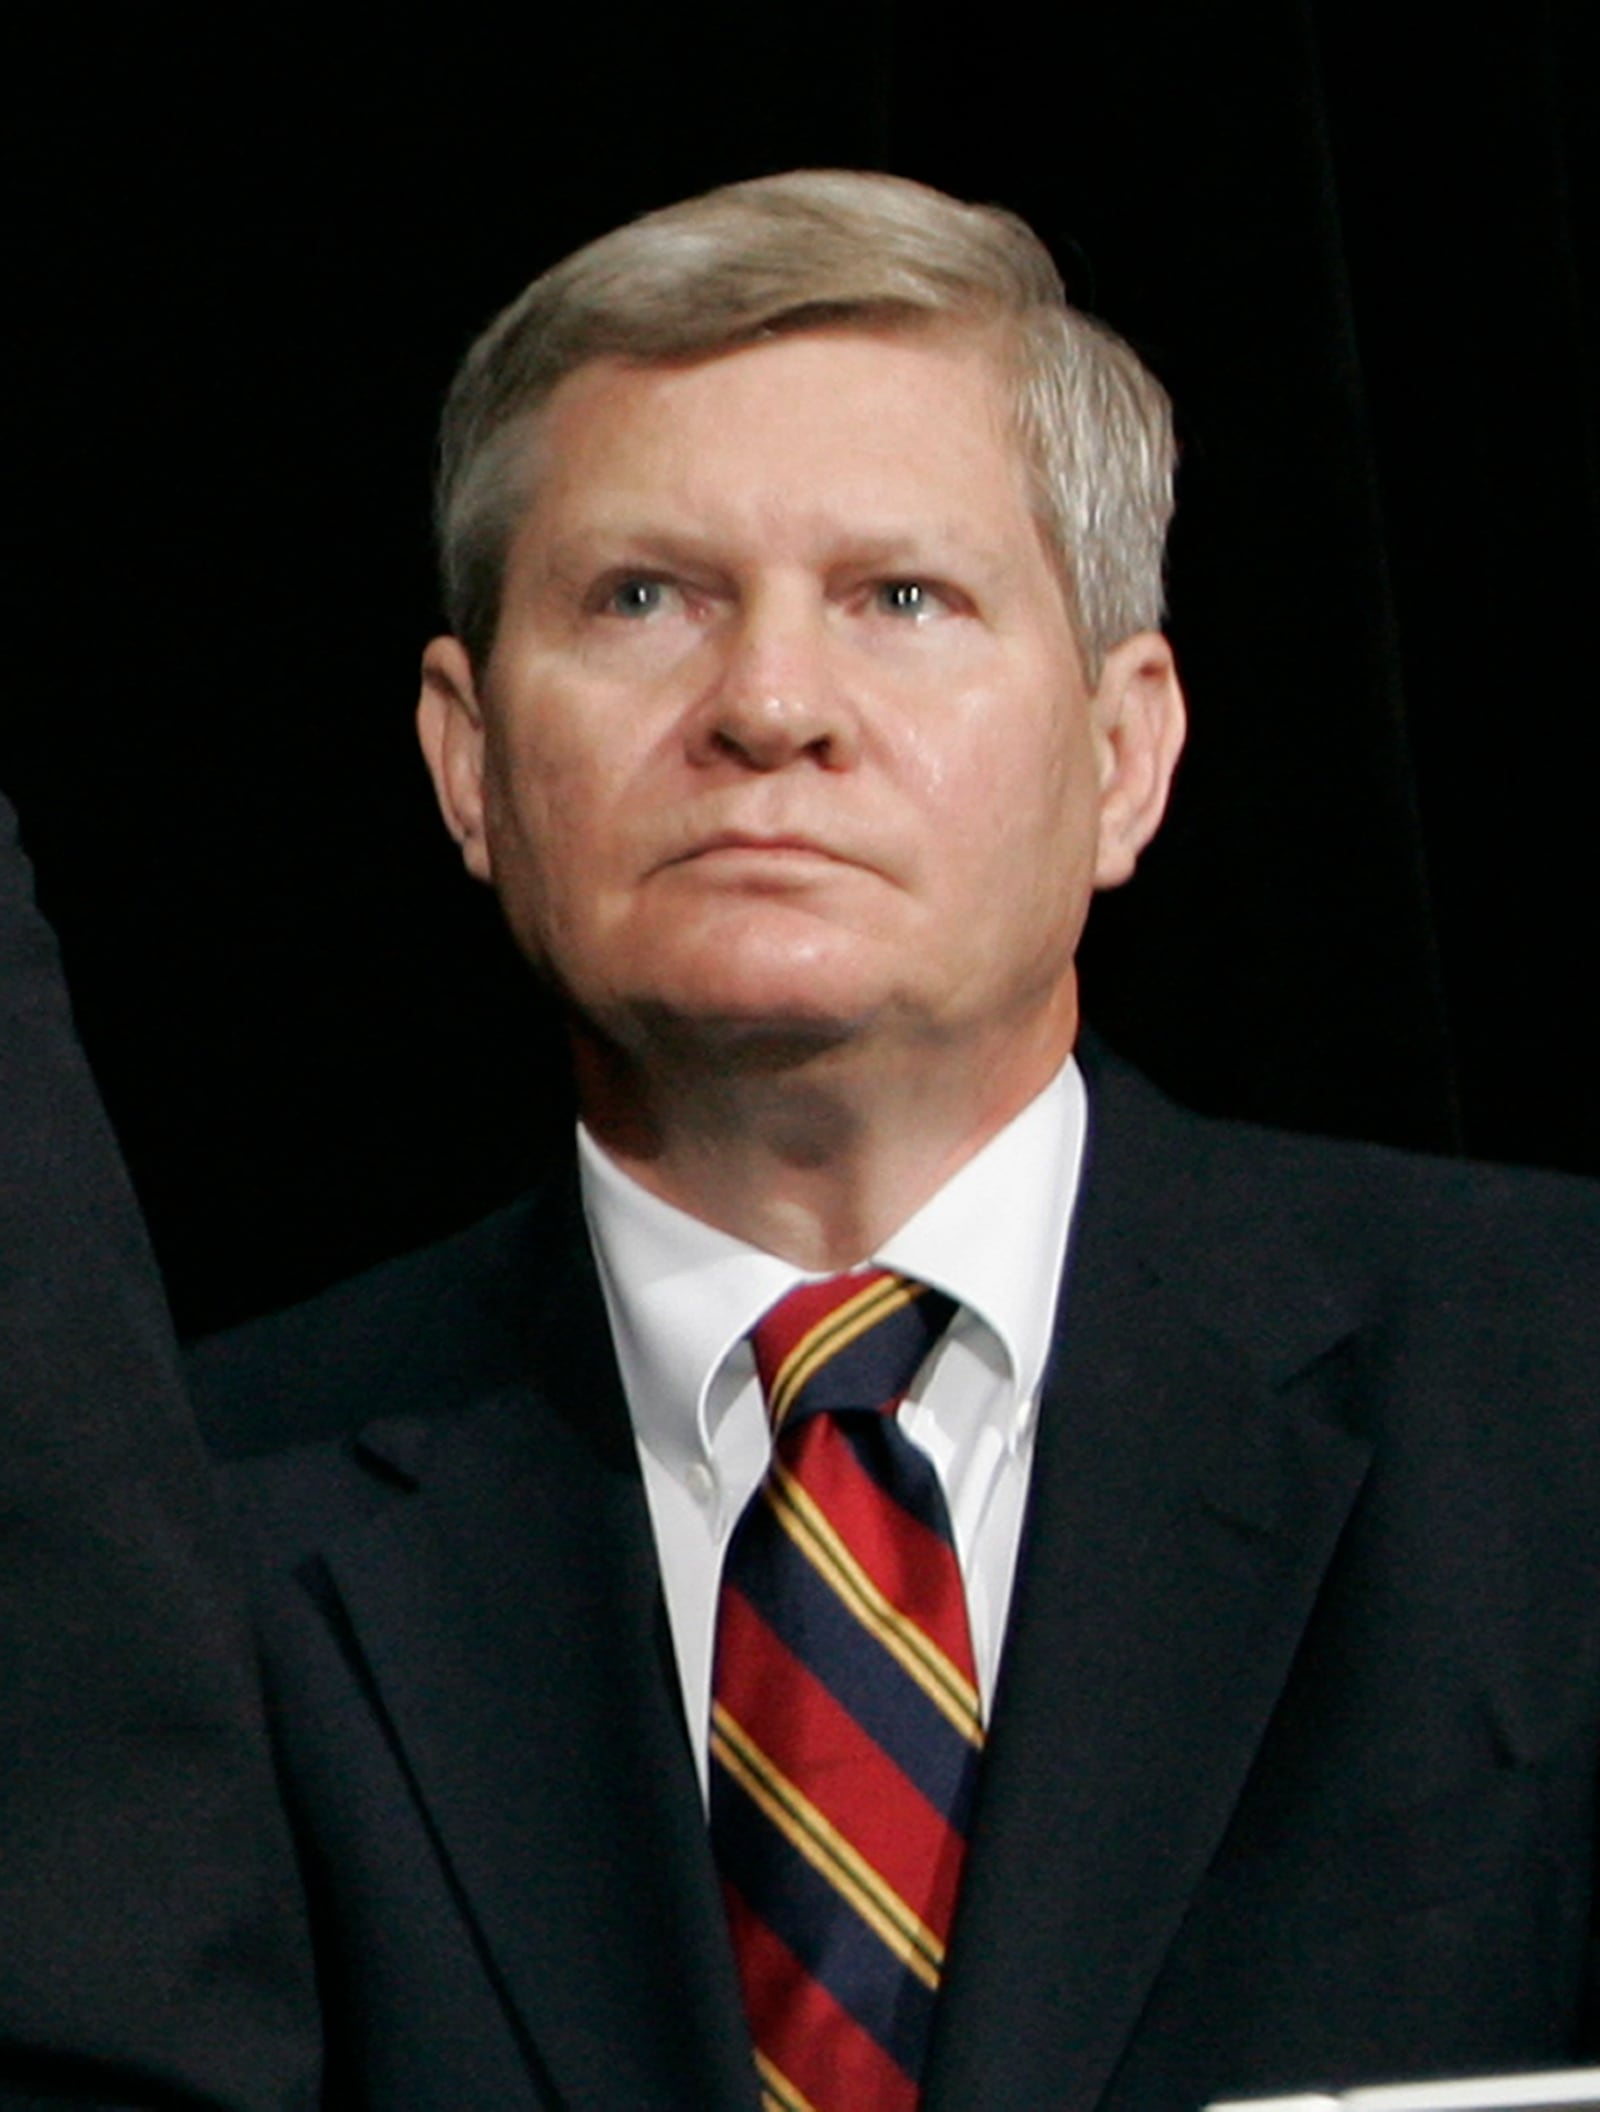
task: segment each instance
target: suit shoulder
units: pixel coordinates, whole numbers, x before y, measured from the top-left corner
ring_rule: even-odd
[[[1235,1275],[1264,1276],[1287,1299],[1292,1282],[1313,1276],[1359,1314],[1456,1310],[1556,1325],[1574,1341],[1595,1342],[1600,1328],[1600,1184],[1569,1174],[1426,1155],[1383,1146],[1278,1130],[1183,1109],[1115,1060],[1102,1059],[1091,1074],[1091,1154],[1122,1212],[1129,1204],[1144,1224],[1144,1246],[1216,1286]]]
[[[255,1320],[190,1346],[187,1375],[201,1429],[215,1457],[229,1462],[340,1438],[376,1416],[439,1416],[521,1369],[533,1305],[555,1231],[546,1190],[537,1190],[454,1236],[375,1266],[286,1311]]]
[[[1219,1152],[1236,1153],[1286,1192],[1305,1193],[1316,1207],[1379,1212],[1380,1221],[1440,1226],[1472,1219],[1488,1224],[1541,1223],[1586,1232],[1591,1238],[1600,1226],[1600,1183],[1570,1173],[1406,1150],[1397,1147],[1281,1130],[1212,1117],[1190,1116],[1214,1134]]]
[[[1216,1122],[1220,1152],[1237,1151],[1309,1231],[1334,1240],[1347,1252],[1353,1243],[1371,1256],[1433,1258],[1441,1264],[1500,1266],[1518,1256],[1537,1256],[1543,1269],[1557,1261],[1593,1271],[1600,1263],[1600,1185],[1578,1175],[1412,1152],[1396,1148]]]
[[[1211,1183],[1247,1183],[1268,1191],[1303,1196],[1311,1209],[1377,1208],[1386,1220],[1530,1219],[1571,1226],[1593,1238],[1600,1225],[1600,1182],[1569,1173],[1405,1150],[1392,1146],[1277,1128],[1186,1107],[1100,1047],[1085,1062],[1094,1107],[1116,1128],[1130,1128],[1181,1172],[1186,1165],[1201,1169]]]

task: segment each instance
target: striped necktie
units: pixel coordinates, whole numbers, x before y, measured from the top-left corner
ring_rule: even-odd
[[[916,2105],[960,1874],[983,1731],[964,1593],[942,1490],[930,1461],[900,1432],[893,1413],[955,1308],[947,1297],[881,1269],[799,1286],[759,1323],[752,1338],[775,1438],[769,1473],[738,1524],[727,1555],[719,1604],[711,1738],[711,1825],[767,2112],[910,2112]]]

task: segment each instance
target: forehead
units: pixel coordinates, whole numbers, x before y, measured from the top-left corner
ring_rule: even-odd
[[[699,360],[646,365],[607,359],[591,361],[563,379],[533,423],[527,460],[528,524],[606,522],[644,506],[715,524],[724,516],[797,525],[807,513],[869,521],[905,513],[959,535],[978,538],[1030,522],[1029,481],[1015,429],[1001,346],[992,332],[947,327],[911,330],[821,329],[780,335]]]

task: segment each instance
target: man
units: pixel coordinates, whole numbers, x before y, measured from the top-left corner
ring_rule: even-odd
[[[10,807],[0,799],[0,1806],[0,2107],[68,2102],[267,2109],[292,2104],[308,2063],[310,1970],[293,1906],[290,1852],[273,1788],[250,1652],[180,1378],[161,1287],[125,1175],[72,1028],[53,939],[36,910]]]
[[[1093,889],[1125,880],[1158,824],[1183,735],[1182,697],[1157,621],[1172,451],[1163,395],[1123,345],[1066,307],[1048,258],[1020,223],[889,178],[811,173],[732,187],[614,233],[535,282],[469,354],[447,412],[439,513],[453,632],[426,651],[418,726],[447,824],[569,1018],[582,1118],[575,1163],[503,1217],[208,1353],[212,1419],[258,1548],[262,1647],[322,1970],[329,2102],[362,2105],[1186,2108],[1224,2092],[1572,2059],[1582,2048],[1600,1657],[1596,1204],[1585,1188],[1256,1134],[1180,1114],[1080,1036],[1073,955]],[[861,1375],[903,1328],[917,1355]]]

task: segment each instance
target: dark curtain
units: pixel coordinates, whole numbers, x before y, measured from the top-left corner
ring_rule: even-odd
[[[1170,615],[1194,710],[1192,744],[1169,825],[1133,887],[1099,905],[1084,964],[1090,1014],[1173,1091],[1199,1104],[1299,1126],[1600,1172],[1600,1097],[1584,1031],[1600,928],[1587,629],[1597,542],[1595,25],[1587,0],[1537,0],[1487,21],[1411,0],[987,7],[953,37],[909,4],[775,4],[545,13],[439,9],[421,38],[349,16],[241,9],[183,29],[145,13],[93,32],[42,13],[10,31],[21,367],[10,409],[10,645],[0,761],[63,939],[83,1024],[185,1325],[199,1329],[278,1302],[465,1219],[520,1184],[566,1116],[554,1029],[437,828],[410,736],[416,652],[433,619],[425,493],[433,407],[465,340],[538,267],[624,215],[719,180],[802,162],[886,166],[1022,210],[1054,247],[1075,296],[1131,336],[1177,397],[1184,454]]]

